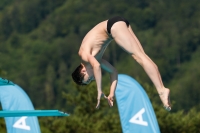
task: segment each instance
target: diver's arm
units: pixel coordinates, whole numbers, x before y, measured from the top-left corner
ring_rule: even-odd
[[[111,85],[110,88],[110,93],[108,97],[108,99],[111,104],[112,107],[113,105],[113,100],[117,84],[118,80],[118,73],[116,69],[108,62],[106,60],[102,59],[101,61],[101,65],[102,69],[103,69],[108,72],[109,72],[110,76]]]
[[[91,65],[93,69],[94,75],[96,82],[98,94],[97,99],[98,100],[96,108],[99,108],[101,95],[102,95],[102,76],[100,64],[96,59],[96,58],[91,55],[88,55],[87,60],[88,58],[88,61]]]
[[[89,54],[85,53],[81,53],[81,55],[80,55],[82,60],[84,63],[88,63],[92,66],[94,75],[96,82],[98,92],[102,92],[102,87],[101,85],[102,77],[100,63],[97,61],[95,57]]]

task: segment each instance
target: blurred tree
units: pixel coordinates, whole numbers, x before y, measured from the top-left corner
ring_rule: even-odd
[[[48,104],[46,105],[50,107],[56,103],[55,100],[55,90],[54,86],[55,88],[55,83],[56,77],[55,77],[56,75],[54,69],[51,65],[48,65],[46,72],[46,81],[44,86],[45,88],[44,87],[45,91],[45,99],[46,99],[45,101],[47,102],[44,102]]]
[[[200,33],[199,29],[200,25],[199,17],[200,13],[199,9],[200,5],[197,0],[181,0],[177,1],[171,0],[166,1],[162,0],[149,1],[145,0],[128,1],[112,0],[104,2],[97,0],[87,0],[83,1],[79,0],[37,0],[33,1],[19,0],[1,0],[0,5],[0,72],[1,76],[7,78],[20,85],[29,95],[35,107],[40,109],[53,108],[67,110],[76,115],[68,118],[50,118],[42,120],[42,128],[44,132],[54,132],[61,125],[58,132],[73,132],[77,131],[92,132],[109,132],[108,127],[114,132],[121,132],[119,125],[119,121],[115,121],[118,127],[113,127],[111,119],[118,119],[117,113],[111,113],[117,111],[114,107],[109,111],[103,100],[102,106],[103,110],[98,111],[94,110],[96,97],[96,90],[94,84],[83,90],[75,86],[70,76],[72,72],[80,62],[80,60],[77,53],[82,40],[86,33],[94,26],[101,21],[116,15],[121,15],[128,19],[136,35],[139,39],[145,51],[153,60],[157,64],[162,76],[164,84],[171,89],[171,93],[174,104],[172,115],[160,111],[156,106],[157,102],[160,106],[160,99],[155,100],[154,107],[156,111],[160,123],[162,132],[183,132],[184,130],[188,132],[194,132],[199,130],[194,122],[198,122],[198,119],[192,119],[193,124],[181,128],[181,124],[185,124],[184,118],[189,121],[188,115],[190,111],[195,106],[197,111],[191,111],[198,116],[199,95],[198,82],[200,70],[198,66],[199,55]],[[149,88],[155,90],[151,82],[143,69],[114,42],[112,42],[106,51],[104,58],[117,68],[118,72],[127,74],[132,76],[143,84],[149,84]],[[109,84],[108,75],[103,72],[103,87],[109,89]],[[49,97],[49,101],[44,103],[46,94],[53,95]],[[151,99],[156,95],[148,93]],[[179,117],[181,122],[174,123]],[[91,88],[95,92],[90,92],[87,88]],[[78,94],[86,92],[86,96]],[[39,100],[37,96],[43,96]],[[186,112],[181,114],[179,110]],[[85,120],[89,123],[84,125]],[[169,117],[170,119],[162,120]],[[84,97],[84,100],[80,100]]]
[[[13,0],[1,0],[0,3],[0,11],[7,7],[8,5],[12,4]]]

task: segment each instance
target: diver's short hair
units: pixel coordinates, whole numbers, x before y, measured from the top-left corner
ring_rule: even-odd
[[[81,73],[81,71],[83,67],[83,66],[81,63],[75,70],[72,74],[72,78],[76,84],[81,85],[87,85],[82,82],[84,78],[84,75],[85,74]]]

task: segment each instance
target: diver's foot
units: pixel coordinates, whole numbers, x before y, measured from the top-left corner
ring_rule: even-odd
[[[159,93],[159,95],[163,104],[164,108],[168,111],[172,110],[171,109],[170,96],[170,90],[166,88],[165,89],[165,90]]]

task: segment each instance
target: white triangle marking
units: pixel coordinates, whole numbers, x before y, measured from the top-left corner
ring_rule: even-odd
[[[129,121],[131,123],[137,124],[145,126],[148,126],[148,124],[145,120],[144,122],[143,119],[142,114],[145,113],[145,109],[143,107],[139,112],[134,115]]]
[[[28,116],[24,116],[22,117],[14,123],[13,127],[22,129],[26,130],[30,130],[30,126],[28,126],[26,125],[26,121],[25,121],[27,117]]]

